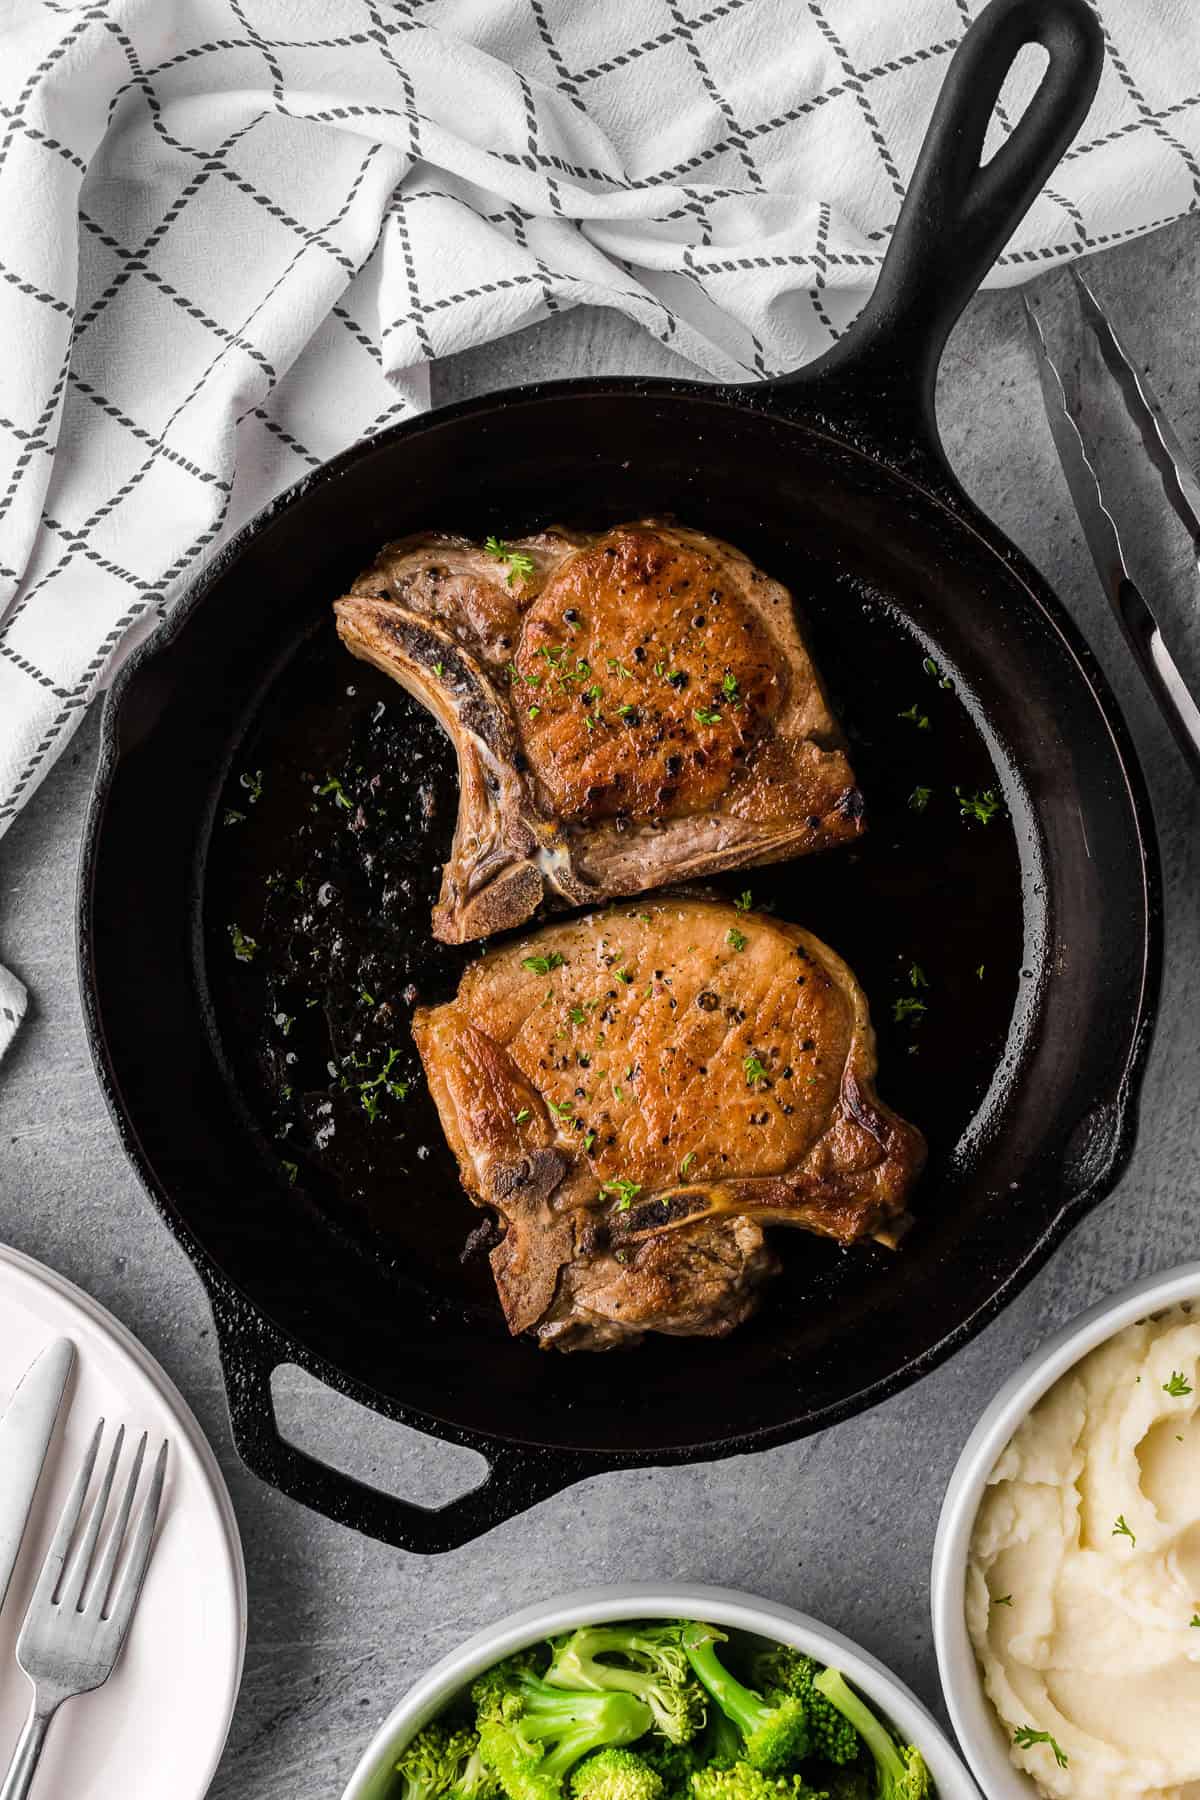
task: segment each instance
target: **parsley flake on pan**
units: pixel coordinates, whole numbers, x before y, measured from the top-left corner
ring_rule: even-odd
[[[983,790],[974,795],[966,795],[961,788],[955,786],[955,794],[959,802],[961,818],[972,819],[982,824],[988,824],[1001,808],[1000,798],[993,789]]]
[[[736,953],[744,951],[748,942],[747,936],[735,927],[731,927],[726,935],[726,940]]]
[[[332,793],[339,808],[350,810],[351,802],[346,795],[341,781],[335,777],[328,777],[324,784],[315,789],[319,797]]]
[[[238,924],[232,922],[228,928],[235,958],[242,962],[249,962],[253,960],[258,948],[257,941],[243,932]]]
[[[932,788],[919,785],[913,789],[908,800],[908,807],[915,812],[921,813],[925,811],[933,792]]]
[[[897,714],[899,719],[912,723],[918,730],[930,730],[930,722],[928,716],[921,712],[915,702],[911,707]]]
[[[546,974],[565,964],[566,959],[562,954],[556,951],[552,951],[544,955],[535,955],[522,959],[522,968],[537,974]]]

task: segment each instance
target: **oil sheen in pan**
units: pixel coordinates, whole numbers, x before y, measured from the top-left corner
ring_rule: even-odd
[[[324,620],[285,667],[248,732],[218,813],[206,875],[205,926],[209,983],[224,1054],[278,1165],[281,1206],[309,1204],[369,1254],[419,1276],[442,1298],[499,1321],[479,1213],[467,1202],[423,1080],[409,1028],[413,1005],[446,1000],[480,946],[448,947],[431,939],[430,913],[457,813],[457,776],[450,744],[427,712],[395,685],[345,652]],[[1027,936],[1037,928],[1033,834],[1023,821],[1019,785],[991,754],[966,697],[891,607],[832,574],[805,597],[806,626],[866,796],[869,831],[854,849],[730,875],[711,885],[812,929],[850,962],[867,990],[879,1041],[881,1095],[927,1133],[931,1162],[913,1201],[916,1213],[938,1204],[939,1172],[960,1161],[986,1126],[990,1090],[1010,1065],[1037,963]],[[765,1303],[792,1305],[818,1281],[826,1291],[842,1253],[804,1233],[773,1233],[785,1270]]]

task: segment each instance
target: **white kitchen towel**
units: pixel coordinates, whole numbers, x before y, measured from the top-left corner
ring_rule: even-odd
[[[160,620],[201,559],[276,492],[343,447],[427,403],[427,363],[584,301],[619,308],[714,377],[754,377],[792,368],[824,350],[859,310],[879,263],[952,49],[984,0],[406,0],[0,0],[0,832],[28,798],[123,655]],[[1200,32],[1194,0],[1099,0],[1108,52],[1100,93],[1082,133],[990,277],[1002,284],[1147,230],[1200,205]],[[1037,53],[1027,51],[993,129],[1002,134],[1036,76]]]

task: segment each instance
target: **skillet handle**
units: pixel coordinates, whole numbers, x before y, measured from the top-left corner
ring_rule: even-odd
[[[778,402],[789,388],[806,390],[805,404],[812,404],[812,386],[866,386],[899,402],[916,403],[927,441],[937,444],[933,407],[935,374],[950,331],[1082,124],[1096,92],[1104,55],[1101,27],[1085,0],[992,0],[967,31],[949,66],[871,299],[847,333],[823,358],[774,385]],[[1049,57],[1039,85],[1014,129],[985,165],[979,160],[1000,91],[1021,49],[1041,45]]]
[[[235,1448],[249,1469],[271,1487],[328,1518],[375,1539],[415,1554],[437,1554],[460,1547],[543,1499],[606,1467],[600,1459],[589,1458],[586,1464],[570,1456],[482,1442],[464,1436],[461,1440],[487,1457],[490,1469],[480,1485],[437,1509],[398,1498],[323,1463],[285,1439],[279,1431],[271,1391],[272,1372],[283,1363],[305,1364],[302,1357],[237,1297],[212,1284],[209,1290]]]

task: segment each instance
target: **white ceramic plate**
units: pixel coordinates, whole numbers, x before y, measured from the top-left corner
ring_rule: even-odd
[[[1189,1263],[1144,1279],[1093,1306],[1048,1339],[999,1390],[968,1439],[949,1482],[935,1538],[931,1578],[931,1608],[939,1672],[951,1721],[973,1772],[992,1800],[1039,1800],[1040,1787],[1010,1761],[1008,1739],[987,1697],[966,1625],[964,1600],[967,1558],[972,1530],[989,1474],[1017,1428],[1036,1402],[1082,1357],[1130,1324],[1181,1302],[1200,1298],[1200,1263]]]
[[[171,1445],[158,1540],[122,1658],[106,1686],[66,1704],[51,1729],[34,1792],[85,1800],[203,1800],[222,1751],[239,1687],[245,1646],[246,1599],[244,1566],[234,1514],[218,1466],[191,1412],[163,1372],[127,1330],[80,1290],[19,1253],[0,1246],[0,1410],[38,1351],[55,1336],[74,1341],[77,1359],[11,1587],[0,1620],[0,1779],[24,1718],[31,1689],[14,1661],[15,1641],[37,1572],[74,1473],[98,1417],[126,1425],[127,1434],[149,1431],[151,1452],[165,1434]]]
[[[377,1731],[344,1791],[343,1800],[387,1800],[396,1792],[391,1768],[410,1737],[477,1675],[512,1652],[583,1624],[639,1618],[695,1619],[748,1632],[801,1649],[838,1668],[926,1758],[940,1800],[979,1800],[978,1791],[948,1740],[915,1695],[882,1664],[847,1639],[798,1611],[723,1589],[688,1584],[630,1585],[585,1590],[523,1609],[474,1635],[432,1668],[408,1692]]]

